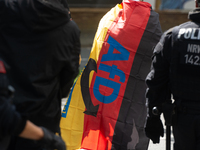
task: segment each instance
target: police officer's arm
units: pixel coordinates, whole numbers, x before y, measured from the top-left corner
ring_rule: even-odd
[[[169,71],[169,58],[171,50],[171,34],[167,32],[167,35],[166,33],[162,36],[160,41],[157,45],[154,50],[154,54],[152,62],[151,70],[146,79],[146,82],[148,87],[146,96],[148,101],[148,106],[149,110],[148,111],[148,115],[145,127],[145,132],[147,137],[151,139],[154,143],[159,143],[160,141],[160,137],[165,135],[164,134],[164,130],[162,122],[160,118],[160,115],[154,115],[152,112],[152,108],[156,106],[156,107],[160,108],[162,103],[167,99],[170,95],[168,91]]]
[[[74,21],[73,20],[70,22],[72,27],[71,32],[71,37],[73,48],[69,51],[68,55],[69,55],[68,61],[67,59],[66,62],[65,66],[62,71],[60,75],[60,81],[61,87],[62,97],[66,97],[68,95],[69,91],[73,84],[74,80],[78,74],[79,72],[79,67],[80,53],[81,49],[80,38],[80,31],[78,27]]]
[[[160,105],[168,98],[170,98],[169,89],[169,68],[170,62],[169,64],[170,59],[171,47],[171,40],[172,36],[171,33],[171,29],[164,33],[159,42],[156,46],[154,50],[152,63],[151,68],[151,70],[146,79],[146,83],[148,87],[146,96],[148,101],[149,107],[150,108],[154,107],[155,106]]]

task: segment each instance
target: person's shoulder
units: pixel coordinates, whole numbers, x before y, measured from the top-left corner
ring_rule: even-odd
[[[169,35],[173,33],[172,32],[175,27],[173,27],[169,29],[164,32],[165,35]]]
[[[181,24],[168,29],[168,31],[167,29],[164,33],[164,35],[168,36],[166,35],[171,35],[173,33],[177,31],[181,28],[188,25],[189,22],[185,22]]]
[[[171,38],[174,27],[173,27],[169,29],[164,32],[160,40],[160,43],[166,43],[167,40],[168,42]]]
[[[159,16],[159,13],[155,11],[155,10],[151,8],[150,12],[151,10],[151,14],[153,14],[157,16]]]
[[[80,31],[79,27],[76,22],[72,19],[70,20],[69,20],[67,24],[66,24],[68,29],[70,29],[74,31],[78,31],[79,32]]]
[[[194,22],[188,21],[186,22],[185,22],[181,24],[178,26],[176,27],[183,28],[181,27],[191,26],[189,25],[194,24]]]
[[[167,31],[166,30],[166,34],[175,33],[180,32],[178,31],[182,28],[184,28],[192,25],[190,24],[193,22],[189,21],[187,22],[185,22],[179,25],[175,26],[171,28]]]

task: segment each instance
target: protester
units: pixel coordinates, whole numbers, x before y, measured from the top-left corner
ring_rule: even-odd
[[[151,70],[146,79],[146,81],[148,88],[146,96],[148,101],[149,115],[147,119],[146,128],[146,135],[155,143],[159,143],[160,137],[164,134],[162,121],[160,119],[160,113],[164,111],[164,116],[169,116],[164,119],[170,118],[172,122],[174,139],[175,141],[174,146],[174,150],[195,150],[200,149],[200,145],[199,141],[200,129],[199,131],[200,124],[199,120],[200,116],[200,92],[199,94],[200,89],[199,85],[200,81],[199,76],[200,76],[199,61],[200,55],[199,51],[200,43],[199,45],[200,35],[200,1],[196,0],[196,9],[190,12],[188,16],[191,21],[189,21],[166,31],[161,38],[160,41],[155,48],[153,58]],[[174,107],[170,113],[165,113],[165,107],[169,104]],[[156,106],[159,113],[153,113],[152,110]],[[174,104],[171,104],[171,93],[174,101]]]
[[[75,78],[79,72],[80,39],[80,32],[78,27],[74,21],[70,18],[68,5],[66,0],[61,0],[57,1],[51,0],[9,0],[11,1],[4,0],[0,0],[0,55],[5,62],[12,68],[8,74],[8,78],[11,84],[15,89],[15,96],[12,103],[16,106],[16,110],[23,116],[38,126],[42,126],[54,133],[60,133],[59,125],[61,116],[61,99],[67,96],[73,83]],[[42,149],[39,143],[37,144],[33,141],[13,136],[10,145],[9,150],[38,150]]]
[[[37,140],[39,142],[45,147],[55,148],[59,150],[66,150],[65,144],[63,140],[61,138],[50,132],[45,128],[43,127],[39,127],[35,125],[31,122],[22,117],[18,112],[16,112],[13,105],[11,105],[11,101],[14,93],[14,90],[12,86],[10,86],[7,78],[6,73],[8,70],[8,66],[6,67],[3,62],[0,58],[0,150],[6,150],[9,144],[10,139],[11,135],[14,135],[33,140]]]

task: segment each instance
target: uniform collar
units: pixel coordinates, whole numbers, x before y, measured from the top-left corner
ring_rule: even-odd
[[[195,22],[200,22],[200,8],[197,8],[189,12],[188,16],[188,20],[189,19]]]

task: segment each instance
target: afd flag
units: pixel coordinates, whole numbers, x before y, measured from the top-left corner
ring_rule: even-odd
[[[60,125],[61,129],[61,135],[66,143],[68,150],[82,149],[89,150],[146,150],[148,147],[149,139],[147,139],[144,132],[144,128],[147,112],[145,96],[146,87],[145,83],[145,79],[150,69],[151,59],[153,48],[159,40],[162,33],[159,21],[159,17],[157,13],[152,10],[150,3],[130,0],[124,0],[122,3],[117,5],[108,12],[100,21],[93,43],[88,62],[86,66],[73,86],[63,111]]]

